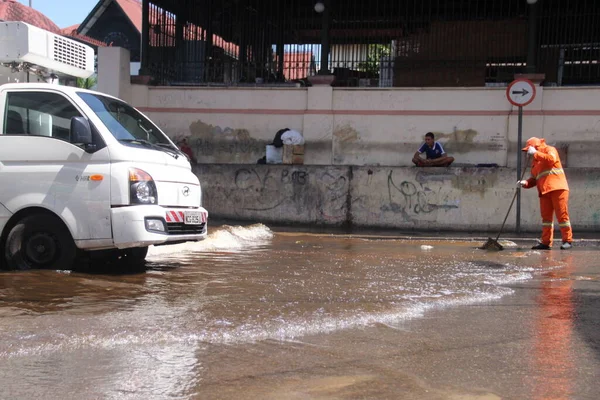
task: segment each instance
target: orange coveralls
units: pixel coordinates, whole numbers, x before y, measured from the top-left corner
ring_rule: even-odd
[[[531,188],[537,186],[540,199],[540,208],[542,220],[542,235],[541,242],[546,245],[552,247],[554,229],[553,222],[553,214],[555,213],[558,220],[563,242],[571,243],[573,239],[571,226],[568,211],[568,207],[569,189],[565,174],[556,148],[546,144],[544,139],[538,139],[540,144],[536,146],[537,152],[533,156],[531,175],[524,188]]]

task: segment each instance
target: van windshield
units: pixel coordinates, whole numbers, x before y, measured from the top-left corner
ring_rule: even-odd
[[[167,137],[148,119],[139,112],[125,102],[108,97],[96,94],[84,92],[78,92],[79,97],[87,104],[104,124],[115,138],[124,144],[135,146],[155,149],[180,154],[178,148],[171,144]]]

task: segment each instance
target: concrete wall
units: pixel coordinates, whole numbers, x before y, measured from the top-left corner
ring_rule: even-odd
[[[304,224],[328,226],[377,227],[407,230],[497,231],[501,225],[516,189],[517,174],[514,168],[432,168],[256,165],[227,165],[197,165],[196,170],[203,188],[203,204],[209,211],[212,218],[223,218],[271,223]],[[575,232],[596,231],[600,228],[600,203],[594,200],[600,195],[600,169],[571,168],[566,171],[570,186],[570,216]],[[537,189],[522,190],[521,225],[524,231],[541,231]],[[516,201],[507,222],[506,232],[514,230],[516,222]]]
[[[265,154],[265,145],[271,142],[277,130],[287,127],[301,131],[306,139],[305,164],[322,165],[408,166],[425,133],[432,130],[459,166],[491,163],[511,167],[516,166],[518,118],[516,110],[506,99],[505,88],[391,88],[373,89],[318,86],[307,88],[198,88],[150,87],[133,85],[131,91],[132,103],[149,115],[171,137],[188,137],[200,163],[253,163]],[[538,87],[535,101],[524,110],[523,141],[532,136],[542,137],[559,148],[565,165],[572,167],[594,167],[600,162],[600,88],[550,88]]]
[[[493,231],[499,229],[515,191],[517,143],[517,113],[506,99],[505,88],[353,89],[318,86],[307,88],[185,88],[132,85],[124,79],[130,58],[124,50],[107,48],[100,53],[99,90],[120,96],[145,112],[172,138],[188,137],[200,163],[195,167],[203,185],[205,205],[213,217],[266,222],[426,230]],[[559,148],[571,189],[570,212],[575,231],[596,231],[600,226],[600,168],[600,88],[538,88],[536,99],[524,111],[523,140],[531,136],[543,137]],[[264,148],[282,126],[302,131],[306,140],[304,166],[256,165],[256,160],[265,154]],[[427,131],[433,131],[456,162],[452,168],[406,168]],[[537,190],[523,190],[521,225],[524,230],[540,231]],[[465,167],[465,165],[496,163],[503,168]],[[514,208],[506,229],[515,229]]]
[[[118,47],[98,47],[98,73],[97,90],[104,93],[120,98],[125,101],[132,102],[132,88],[130,83],[131,79],[130,70],[130,54],[128,50]]]

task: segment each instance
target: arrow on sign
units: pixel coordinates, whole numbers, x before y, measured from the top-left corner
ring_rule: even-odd
[[[528,93],[529,95],[529,91],[525,90],[527,89],[523,89],[520,91],[512,91],[512,94],[519,94],[523,96],[527,95]]]

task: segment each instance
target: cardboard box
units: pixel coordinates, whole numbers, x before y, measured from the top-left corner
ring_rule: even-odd
[[[304,145],[283,145],[283,164],[303,164],[304,160]]]
[[[292,164],[300,164],[300,165],[304,163],[304,154],[293,154],[292,157]]]

